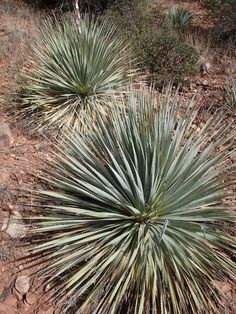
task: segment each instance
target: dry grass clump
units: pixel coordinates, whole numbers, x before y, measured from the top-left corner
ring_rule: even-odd
[[[231,112],[235,114],[236,112],[236,77],[232,77],[234,78],[229,79],[226,83],[223,89],[222,94],[226,108],[228,108]]]
[[[184,41],[190,45],[195,48],[195,49],[201,57],[205,58],[210,57],[208,56],[212,54],[212,48],[211,48],[213,44],[212,41],[212,36],[210,32],[207,33],[197,28],[195,29],[190,30],[192,31],[185,32],[181,35],[184,37]]]
[[[211,32],[207,32],[202,30],[198,28],[192,29],[182,34],[183,38],[184,41],[191,46],[197,51],[199,58],[197,64],[197,66],[201,74],[207,74],[210,67],[210,66],[213,62],[215,57],[216,57],[217,51],[213,37]]]
[[[40,19],[40,14],[33,11],[27,6],[21,3],[11,0],[5,0],[0,2],[0,54],[1,74],[4,79],[5,87],[11,88],[19,72],[23,67],[23,66],[27,66],[27,62],[29,58],[30,54],[30,47],[32,39],[36,31],[36,26]]]

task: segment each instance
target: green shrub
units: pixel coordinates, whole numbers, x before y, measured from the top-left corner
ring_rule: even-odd
[[[231,47],[235,53],[236,43],[236,0],[203,0],[202,2],[204,7],[208,9],[209,15],[208,13],[208,18],[211,17],[214,19],[214,23],[215,25],[213,29],[213,34],[215,35],[215,39],[219,42],[224,43],[224,49],[226,44],[230,49]]]
[[[220,16],[218,15],[222,12],[223,8],[223,5],[221,0],[202,0],[203,5],[207,10],[208,8],[209,14],[209,15],[215,18],[215,17]]]
[[[35,216],[34,233],[38,234],[41,241],[34,250],[39,256],[37,262],[42,262],[42,273],[49,281],[59,279],[58,297],[62,303],[64,294],[72,295],[77,302],[76,310],[83,313],[85,309],[91,313],[124,313],[145,314],[170,313],[176,314],[191,313],[219,312],[221,292],[216,280],[235,280],[236,266],[230,256],[236,252],[235,238],[229,234],[230,227],[228,223],[235,221],[235,214],[220,203],[230,185],[225,167],[232,145],[227,143],[236,135],[227,126],[218,128],[222,118],[218,113],[198,132],[191,128],[197,114],[189,103],[181,106],[176,95],[172,102],[169,94],[158,106],[155,95],[145,95],[141,94],[132,95],[125,99],[126,109],[115,106],[109,118],[100,117],[97,128],[86,137],[76,134],[67,137],[53,160],[49,181],[53,189],[41,192],[39,196],[44,202]],[[67,300],[68,307],[72,304]]]
[[[234,0],[228,0],[224,2],[224,3],[222,11],[216,24],[214,30],[213,30],[218,40],[224,44],[225,47],[226,43],[228,46],[232,48],[234,54],[235,54],[236,44],[236,1]]]
[[[120,14],[115,10],[109,10],[105,12],[105,14],[101,16],[101,19],[110,20],[116,23],[118,29],[122,34],[126,34],[128,40],[131,41],[135,39],[136,35],[142,32],[149,32],[153,29],[158,30],[162,30],[165,32],[176,34],[175,31],[173,31],[171,23],[164,13],[162,9],[158,6],[150,10],[150,8],[144,4],[134,8],[133,10],[127,10],[124,14]]]
[[[194,15],[194,14],[189,12],[189,11],[182,7],[176,6],[175,6],[171,8],[167,13],[168,18],[170,19],[173,26],[173,27],[178,28],[183,28],[187,26],[191,25]]]
[[[126,34],[128,40],[131,44],[134,58],[136,58],[139,63],[141,70],[147,74],[148,81],[155,83],[156,86],[162,86],[165,81],[176,79],[176,81],[183,80],[185,77],[194,73],[196,63],[198,59],[198,55],[194,48],[187,44],[180,38],[179,33],[175,31],[171,22],[164,12],[160,7],[156,7],[152,11],[136,9],[133,14],[120,16],[111,11],[109,18],[116,21],[121,32]]]
[[[54,129],[58,130],[69,127],[77,129],[83,129],[86,125],[90,125],[95,117],[98,110],[104,112],[109,106],[109,98],[108,96],[125,87],[129,78],[129,57],[125,53],[123,37],[118,37],[113,26],[105,21],[101,24],[90,20],[81,20],[79,26],[73,18],[69,18],[60,23],[57,19],[54,23],[51,19],[45,20],[45,27],[41,29],[41,41],[37,43],[34,53],[32,65],[27,74],[28,80],[28,84],[21,89],[26,92],[20,95],[21,101],[17,108],[20,115],[22,116],[31,114],[33,127],[42,130]]]
[[[24,0],[25,2],[34,7],[38,9],[51,9],[56,10],[69,10],[73,9],[75,1],[71,0]]]
[[[174,34],[171,32],[155,29],[149,31],[145,30],[138,33],[134,39],[133,48],[142,66],[149,74],[149,80],[158,85],[162,85],[166,81],[172,80],[181,81],[186,77],[194,73],[196,63],[198,59],[198,55],[195,49],[189,45],[183,42]]]
[[[117,10],[121,13],[127,10],[131,10],[135,7],[140,5],[143,1],[144,2],[148,0],[78,0],[79,9],[81,13],[100,13],[104,12],[109,9]],[[64,9],[71,10],[75,7],[76,0],[24,0],[37,8],[44,9],[48,8],[60,10]]]
[[[109,9],[111,9],[119,12],[120,13],[126,13],[126,10],[131,11],[136,7],[145,2],[147,0],[79,0],[79,5],[81,12],[88,12],[101,13]]]

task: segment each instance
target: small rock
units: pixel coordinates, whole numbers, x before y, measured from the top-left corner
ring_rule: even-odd
[[[45,286],[44,291],[47,292],[50,290],[51,286],[49,283]]]
[[[13,138],[10,128],[8,123],[0,123],[0,148],[8,148],[12,146],[14,141]]]
[[[202,83],[203,86],[209,86],[207,79],[206,81],[205,79]]]
[[[28,292],[30,288],[29,277],[27,276],[18,276],[16,280],[15,285],[16,291],[17,289],[19,293],[20,292],[23,296],[24,295]]]
[[[47,146],[43,144],[39,143],[34,146],[35,150],[39,152],[46,151],[47,150]]]
[[[4,211],[6,211],[11,212],[13,209],[13,205],[9,203],[5,205],[7,206],[1,209]]]
[[[12,238],[22,238],[26,235],[28,227],[27,229],[27,227],[23,222],[19,215],[14,215],[9,218],[9,220],[8,227],[6,231]]]
[[[9,219],[7,218],[3,218],[2,223],[1,230],[2,232],[7,230],[8,226],[8,223]]]
[[[209,84],[207,80],[205,80],[202,82],[202,86],[204,90],[207,90],[209,88]]]
[[[18,267],[20,271],[24,270],[24,265],[19,265],[19,267]]]
[[[26,296],[26,302],[30,305],[32,305],[36,303],[37,302],[37,298],[36,294],[32,293],[27,293]]]
[[[19,211],[15,210],[14,210],[12,214],[14,214],[12,215],[18,218],[21,219],[22,217]]]

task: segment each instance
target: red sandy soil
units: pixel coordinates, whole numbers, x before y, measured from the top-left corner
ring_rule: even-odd
[[[0,111],[0,122],[10,121],[14,142],[13,147],[0,150],[0,223],[3,218],[7,218],[15,211],[19,212],[24,217],[26,209],[25,203],[30,204],[31,200],[29,196],[27,199],[22,194],[21,190],[32,190],[42,188],[35,176],[44,174],[41,171],[45,160],[49,159],[49,142],[37,139],[33,139],[23,135],[17,128],[14,120],[7,118],[2,108]],[[0,294],[9,286],[16,276],[30,276],[30,290],[28,296],[29,305],[24,298],[14,288],[10,290],[4,301],[0,303],[0,314],[26,313],[30,314],[35,313],[41,314],[46,313],[54,313],[54,306],[47,306],[43,303],[45,294],[43,286],[35,291],[39,283],[36,275],[30,275],[37,270],[37,267],[25,269],[25,262],[18,260],[28,253],[26,249],[30,244],[27,240],[13,239],[5,232],[0,232]]]

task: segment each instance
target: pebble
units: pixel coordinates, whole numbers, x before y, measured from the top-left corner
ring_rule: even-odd
[[[20,271],[24,270],[24,265],[19,265],[19,269]]]
[[[23,222],[19,213],[16,214],[15,210],[14,212],[15,214],[10,217],[9,220],[8,226],[6,230],[6,233],[10,235],[13,238],[22,238],[26,235],[28,228]]]
[[[3,217],[1,230],[2,232],[7,230],[8,226],[8,223],[9,219],[8,218],[4,218]]]
[[[18,276],[15,283],[15,287],[16,289],[20,294],[24,295],[29,291],[30,287],[29,277],[27,276]]]
[[[49,283],[45,286],[44,291],[47,292],[50,290],[51,286]]]
[[[37,302],[37,298],[36,294],[35,294],[31,292],[32,293],[27,293],[26,296],[26,302],[30,305],[32,305],[36,303]]]

